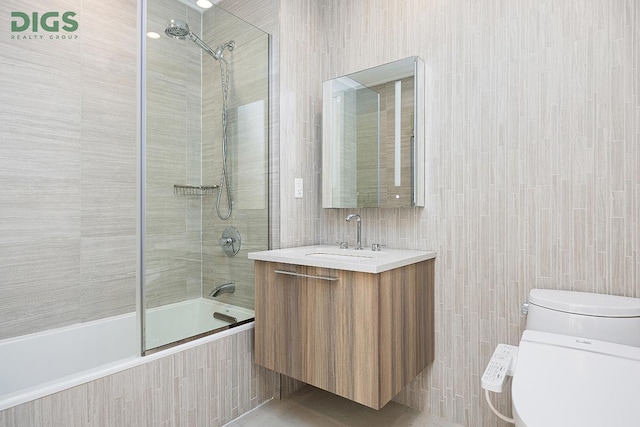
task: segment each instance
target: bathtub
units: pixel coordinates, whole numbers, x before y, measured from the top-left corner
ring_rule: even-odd
[[[254,311],[203,298],[200,298],[163,306],[148,310],[145,322],[145,347],[149,349],[161,347],[188,337],[195,337],[213,330],[229,327],[232,323],[212,317],[215,312],[235,318],[238,323],[243,323],[254,317]]]
[[[188,336],[198,336],[202,337],[141,357],[141,347],[137,338],[137,316],[132,313],[0,341],[0,411],[36,399],[163,357],[248,329],[253,328],[253,311],[206,299],[200,298],[151,309],[147,312],[146,327],[147,348],[160,347]],[[238,325],[232,328],[228,321],[217,319],[212,316],[215,311],[238,319]],[[202,336],[205,332],[212,330],[218,333]]]

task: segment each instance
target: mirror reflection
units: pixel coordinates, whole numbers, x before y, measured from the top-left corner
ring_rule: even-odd
[[[417,57],[411,57],[327,81],[323,83],[323,208],[400,207],[424,206],[424,164],[423,109],[423,61]]]

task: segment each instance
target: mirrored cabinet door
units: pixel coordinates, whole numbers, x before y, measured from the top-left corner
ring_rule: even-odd
[[[420,58],[412,57],[323,82],[323,208],[386,207],[407,207],[424,206],[424,188],[423,75],[424,64]]]

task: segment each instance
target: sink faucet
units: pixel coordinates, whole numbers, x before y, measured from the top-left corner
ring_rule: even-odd
[[[216,287],[210,292],[209,296],[212,297],[216,297],[224,293],[234,293],[235,291],[235,284],[233,283],[225,283],[227,284],[220,285]]]
[[[347,222],[349,222],[353,219],[355,219],[357,223],[357,240],[355,249],[357,250],[361,250],[363,249],[361,241],[361,219],[360,215],[356,214],[349,214],[346,219]]]

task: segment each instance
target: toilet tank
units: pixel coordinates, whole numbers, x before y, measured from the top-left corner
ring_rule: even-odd
[[[532,289],[529,295],[526,329],[546,332],[640,347],[640,299],[626,297],[570,291],[537,289]]]

